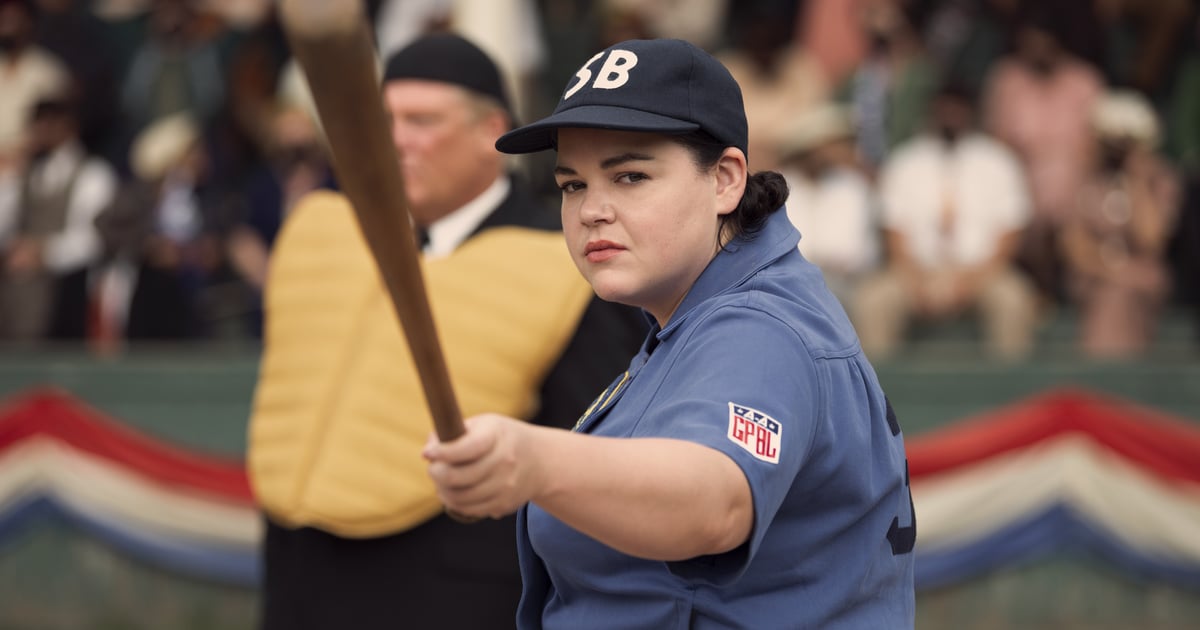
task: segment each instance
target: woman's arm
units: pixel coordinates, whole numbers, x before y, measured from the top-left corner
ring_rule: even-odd
[[[448,508],[463,514],[495,517],[510,513],[530,501],[576,529],[624,553],[651,560],[674,561],[732,550],[747,540],[754,522],[752,494],[742,470],[732,459],[715,449],[682,440],[656,438],[626,439],[597,437],[537,426],[496,415],[482,415],[467,420],[467,434],[452,443],[431,442],[424,452],[440,496]]]

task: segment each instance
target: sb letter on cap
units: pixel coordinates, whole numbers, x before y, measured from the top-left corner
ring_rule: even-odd
[[[638,64],[638,57],[633,52],[617,49],[612,51],[606,60],[593,84],[593,88],[606,89],[616,89],[626,84],[629,79],[629,71]]]
[[[601,68],[599,73],[592,85],[593,88],[608,89],[616,89],[626,84],[629,79],[629,71],[638,64],[638,56],[630,51],[616,49],[611,51]],[[595,55],[574,74],[580,80],[564,94],[563,100],[567,100],[585,86],[592,77],[592,73],[589,67],[605,54],[602,52]]]

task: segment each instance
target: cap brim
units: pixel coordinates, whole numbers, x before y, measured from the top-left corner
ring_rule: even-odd
[[[556,131],[560,128],[593,128],[623,131],[650,132],[675,135],[691,132],[701,128],[698,124],[643,111],[607,105],[582,105],[552,115],[539,121],[510,131],[499,138],[495,146],[501,152],[511,154],[531,153],[555,148]]]

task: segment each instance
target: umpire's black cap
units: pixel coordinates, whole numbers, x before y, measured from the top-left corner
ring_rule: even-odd
[[[490,57],[476,45],[459,35],[448,33],[437,33],[423,36],[392,55],[387,61],[383,78],[384,83],[399,79],[419,79],[437,81],[461,86],[494,99],[512,116],[512,108],[499,69]]]

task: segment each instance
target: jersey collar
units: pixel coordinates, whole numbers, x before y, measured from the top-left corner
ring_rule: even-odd
[[[761,230],[748,239],[744,237],[738,237],[717,254],[698,278],[665,327],[656,333],[658,340],[663,341],[686,320],[694,309],[705,301],[741,284],[758,271],[790,252],[797,251],[800,235],[789,219],[784,208],[780,208],[768,216]]]

